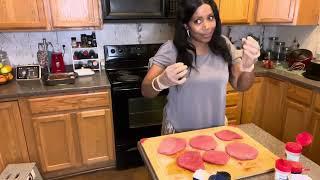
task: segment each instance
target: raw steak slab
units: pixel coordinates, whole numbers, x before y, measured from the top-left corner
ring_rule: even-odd
[[[228,130],[222,130],[220,131],[215,133],[215,136],[222,140],[227,141],[231,141],[235,139],[240,139],[244,138],[240,135],[232,131]]]
[[[226,151],[230,156],[236,158],[234,159],[243,160],[251,160],[256,159],[258,155],[258,151],[253,147],[244,143],[240,143],[236,142],[235,143],[231,143],[226,146]]]
[[[186,145],[186,140],[185,140],[181,138],[172,137],[168,137],[164,139],[163,139],[158,148],[158,153],[166,155],[172,155],[184,149],[185,149]]]
[[[217,145],[217,143],[214,139],[213,137],[205,135],[198,135],[200,136],[196,136],[190,139],[189,143],[191,147],[202,150],[207,150],[205,151],[215,149]]]
[[[180,155],[179,156],[177,159],[177,165],[182,168],[195,172],[198,169],[205,169],[204,164],[204,163],[201,157],[200,152],[194,151],[186,151]]]
[[[211,151],[206,151],[203,155],[202,159],[206,162],[213,164],[221,165],[225,165],[229,161],[230,157],[228,154],[222,151],[209,150]]]

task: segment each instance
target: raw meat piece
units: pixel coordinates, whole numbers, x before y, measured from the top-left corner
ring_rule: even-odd
[[[180,155],[177,159],[177,165],[183,168],[194,172],[198,169],[205,169],[204,164],[204,163],[201,157],[200,152],[194,151],[185,151],[184,153]]]
[[[256,159],[258,155],[258,151],[253,147],[244,143],[240,143],[236,142],[235,143],[231,143],[226,146],[226,151],[230,156],[235,158],[239,160],[251,160]]]
[[[202,159],[206,162],[213,164],[221,165],[225,165],[229,161],[230,157],[228,154],[222,151],[209,150],[211,151],[206,151],[203,155]]]
[[[186,145],[186,140],[185,140],[181,138],[172,137],[168,137],[164,139],[163,139],[158,148],[158,153],[166,155],[172,155],[184,149],[185,149]]]
[[[215,133],[215,136],[222,140],[227,141],[231,141],[235,139],[240,139],[244,138],[240,135],[232,131],[228,130],[222,130],[220,131]]]
[[[205,135],[198,135],[200,136],[196,136],[192,138],[191,138],[189,143],[191,147],[202,150],[211,150],[216,148],[217,144],[213,137]]]

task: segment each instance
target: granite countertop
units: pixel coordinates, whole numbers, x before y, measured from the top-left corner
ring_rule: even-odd
[[[312,79],[305,78],[302,74],[303,71],[289,71],[285,69],[287,68],[281,67],[277,67],[274,69],[267,69],[262,67],[262,63],[261,62],[257,62],[255,65],[255,72],[256,76],[270,77],[273,78],[281,80],[288,81],[301,86],[318,91],[320,91],[320,81],[310,80]]]
[[[280,157],[285,157],[285,144],[262,129],[255,125],[251,123],[252,124],[244,124],[237,126],[251,137],[268,149],[276,155]],[[303,174],[306,174],[312,178],[313,179],[318,179],[320,176],[320,166],[315,163],[304,156],[302,155],[299,162],[303,163],[303,164],[306,169],[311,169]],[[153,179],[157,179],[157,177],[139,141],[138,146],[138,148],[147,168],[149,171]],[[270,173],[266,173],[250,177],[244,179],[256,180],[254,179],[263,180],[267,180],[274,179],[274,172],[268,172]]]
[[[13,81],[3,85],[0,85],[0,99],[7,99],[14,100],[20,97],[32,96],[37,95],[46,95],[60,93],[74,92],[78,92],[92,90],[96,90],[110,88],[110,83],[106,75],[105,70],[100,72],[96,72],[93,76],[85,76],[76,78],[75,84],[60,85],[52,86],[46,86],[41,80],[19,81]]]

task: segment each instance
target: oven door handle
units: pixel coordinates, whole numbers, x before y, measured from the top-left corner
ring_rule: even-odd
[[[141,88],[115,88],[112,90],[116,92],[125,91],[130,91],[137,90],[141,90]]]

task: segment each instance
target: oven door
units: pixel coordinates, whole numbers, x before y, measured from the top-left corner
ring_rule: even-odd
[[[141,19],[156,18],[160,18],[165,16],[165,10],[164,6],[165,4],[165,0],[102,0],[102,4],[104,17],[105,20],[112,19]]]
[[[163,115],[163,109],[166,103],[166,96],[167,92],[163,92],[156,97],[151,99],[149,98],[144,98],[141,93],[141,88],[112,88],[113,116],[115,136],[116,148],[125,149],[129,147],[136,147],[137,142],[142,138],[157,136],[161,135],[161,127]]]

